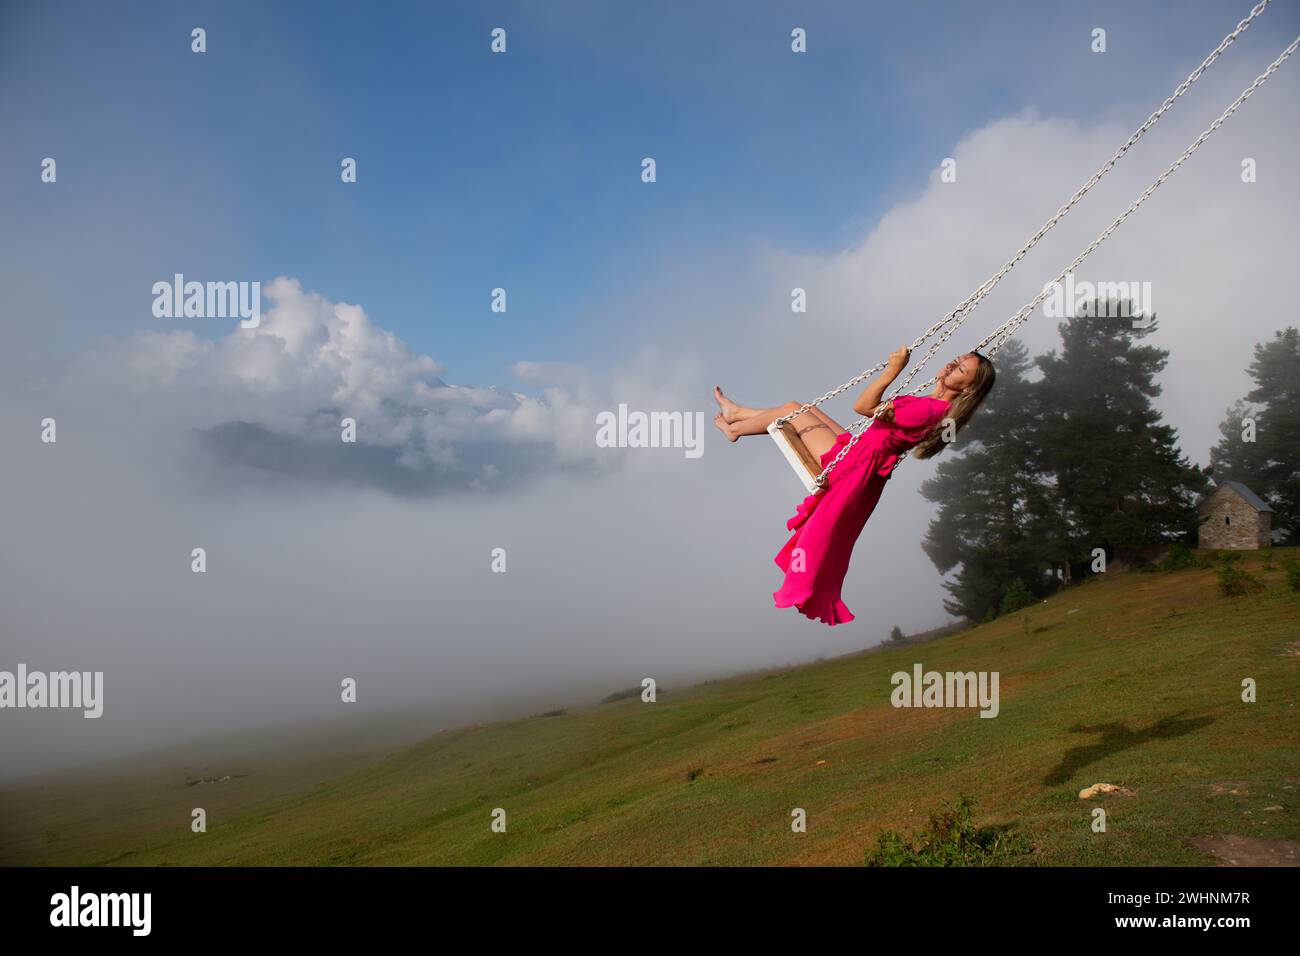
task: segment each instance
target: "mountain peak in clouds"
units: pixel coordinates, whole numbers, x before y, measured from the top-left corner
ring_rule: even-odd
[[[554,468],[581,468],[594,462],[594,406],[585,377],[553,366],[530,377],[542,392],[536,397],[498,386],[481,387],[446,382],[440,364],[374,323],[359,304],[333,303],[282,275],[261,287],[268,302],[258,327],[246,329],[234,324],[215,341],[199,337],[194,324],[211,320],[169,320],[161,330],[142,331],[73,360],[59,389],[65,394],[79,393],[89,406],[126,408],[134,419],[153,420],[148,432],[182,431],[197,437],[203,468],[220,470],[224,464],[244,478],[365,485],[400,494],[424,494],[453,489],[505,486]],[[344,419],[355,421],[355,442],[342,441]],[[582,396],[555,382],[565,379],[581,384]],[[518,367],[541,371],[544,366],[521,362]]]

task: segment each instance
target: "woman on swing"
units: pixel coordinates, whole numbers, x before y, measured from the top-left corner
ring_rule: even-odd
[[[861,394],[853,406],[858,415],[874,415],[874,422],[827,477],[824,488],[806,497],[786,526],[795,533],[774,559],[785,574],[784,585],[773,594],[776,607],[795,607],[806,616],[834,626],[855,619],[840,597],[852,550],[898,459],[915,447],[917,458],[931,458],[945,447],[943,423],[952,421],[954,434],[963,427],[994,385],[995,371],[990,359],[975,351],[959,355],[938,374],[934,391],[928,396],[899,396],[889,402],[880,402],[885,391],[906,366],[911,352],[905,345],[890,355],[886,369]],[[715,385],[714,396],[720,408],[714,423],[732,443],[742,436],[765,434],[769,424],[802,408],[797,401],[766,409],[738,406]],[[852,435],[814,406],[790,421],[807,449],[819,457],[824,470]]]

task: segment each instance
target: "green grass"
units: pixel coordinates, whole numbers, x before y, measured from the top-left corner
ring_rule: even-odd
[[[629,695],[556,715],[458,728],[386,754],[296,763],[291,756],[237,768],[247,775],[206,787],[187,787],[180,773],[88,782],[68,778],[0,790],[0,864],[566,865],[958,863],[1083,866],[1208,864],[1212,858],[1188,844],[1187,837],[1216,834],[1297,840],[1300,828],[1300,594],[1288,586],[1285,567],[1266,570],[1264,556],[1249,553],[1238,565],[1264,584],[1264,590],[1224,596],[1213,566],[1098,577],[1050,600],[942,639],[679,689],[651,704]],[[890,674],[919,662],[928,670],[1000,672],[1000,716],[986,720],[973,709],[896,709],[890,705]],[[1081,802],[1078,791],[1100,781],[1136,792]],[[208,809],[208,833],[189,832],[192,806]],[[1106,832],[1092,832],[1092,809],[1106,807]],[[1256,681],[1258,702],[1242,703],[1242,680]],[[507,811],[506,833],[490,829],[495,807]],[[806,812],[807,832],[791,832],[796,807]]]

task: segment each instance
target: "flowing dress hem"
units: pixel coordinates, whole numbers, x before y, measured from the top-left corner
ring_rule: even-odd
[[[782,594],[787,589],[783,588],[773,594],[775,607],[779,608],[794,607],[802,614],[812,620],[819,620],[830,626],[851,622],[856,617],[843,601],[836,597],[814,592],[798,597]]]

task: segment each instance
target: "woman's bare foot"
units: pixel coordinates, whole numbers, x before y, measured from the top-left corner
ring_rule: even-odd
[[[738,414],[739,410],[739,406],[724,395],[720,388],[715,385],[714,390],[714,397],[721,410],[721,416],[725,422],[730,423],[735,421],[742,416]]]
[[[729,423],[725,419],[721,411],[715,416],[714,423],[722,432],[730,442],[736,442],[739,436],[733,433]]]

